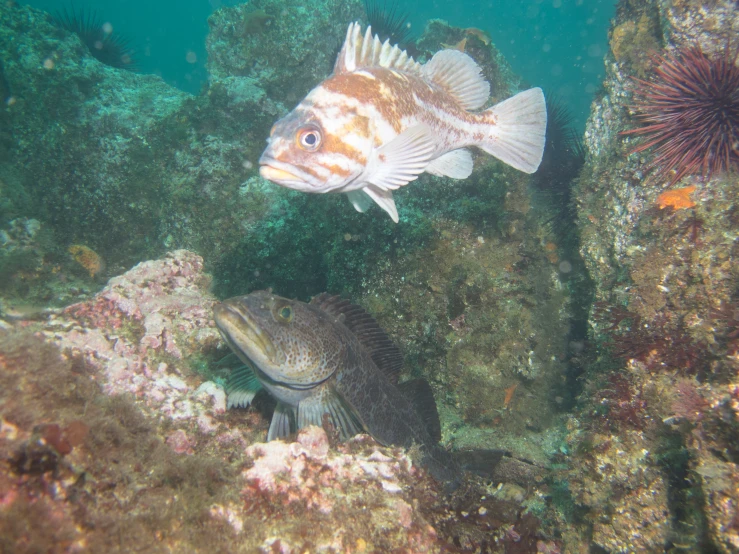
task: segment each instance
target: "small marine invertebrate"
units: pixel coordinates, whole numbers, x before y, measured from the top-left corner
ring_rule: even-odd
[[[86,269],[93,279],[104,267],[104,263],[101,257],[89,247],[82,245],[72,245],[68,248],[68,252],[72,255],[73,259]]]
[[[410,39],[410,24],[408,21],[408,13],[399,11],[398,1],[391,1],[389,7],[387,0],[384,0],[381,5],[379,0],[365,0],[364,4],[369,24],[372,28],[373,32],[378,35],[383,41],[389,39],[392,44],[396,44],[403,45]]]
[[[725,52],[709,55],[694,46],[674,51],[655,60],[658,65],[652,80],[634,79],[635,102],[632,107],[636,120],[642,125],[621,134],[645,136],[647,141],[630,151],[635,154],[656,146],[654,157],[646,169],[655,169],[654,178],[668,179],[668,185],[674,184],[686,175],[700,173],[706,178],[734,167],[739,167],[739,67],[736,63],[737,52],[727,47]]]
[[[92,56],[108,66],[135,71],[138,66],[128,39],[114,32],[110,23],[103,22],[95,11],[86,11],[83,7],[76,12],[72,4],[70,11],[65,8],[60,12],[54,14],[53,21],[57,26],[78,35],[82,41],[88,48]]]
[[[675,210],[687,209],[696,206],[695,202],[689,196],[697,189],[694,185],[686,187],[668,190],[661,193],[657,198],[656,202],[659,208],[663,209],[667,207],[671,207]]]
[[[513,385],[505,389],[504,405],[503,408],[505,410],[509,409],[512,400],[517,387],[519,383],[514,383]]]

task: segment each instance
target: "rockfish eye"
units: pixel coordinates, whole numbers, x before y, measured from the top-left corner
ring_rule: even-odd
[[[293,311],[291,306],[284,306],[277,311],[279,319],[285,322],[289,323],[292,319]]]
[[[300,128],[297,133],[297,137],[298,143],[302,149],[309,151],[313,151],[317,150],[321,143],[321,131],[314,125],[307,125]]]

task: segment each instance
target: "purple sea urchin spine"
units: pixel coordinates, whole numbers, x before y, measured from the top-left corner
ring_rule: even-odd
[[[656,168],[655,177],[664,179],[672,171],[668,185],[673,185],[686,175],[699,172],[706,178],[739,165],[739,68],[736,64],[737,52],[728,48],[721,54],[707,55],[694,46],[654,59],[659,64],[651,81],[635,78],[635,102],[632,108],[636,118],[643,126],[621,133],[627,135],[643,135],[648,139],[630,152],[637,153],[656,146],[654,159],[648,165],[649,169]]]

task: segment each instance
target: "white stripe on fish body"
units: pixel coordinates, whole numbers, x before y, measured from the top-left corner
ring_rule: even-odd
[[[322,153],[316,157],[317,166],[319,167],[326,178],[331,174],[331,167],[338,167],[350,173],[360,173],[365,165],[344,155],[336,153]]]

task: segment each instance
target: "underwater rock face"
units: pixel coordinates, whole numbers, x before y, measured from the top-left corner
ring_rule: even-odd
[[[0,162],[13,170],[0,170],[7,195],[0,205],[0,218],[30,211],[42,220],[42,224],[69,243],[49,246],[49,250],[65,251],[70,244],[85,244],[105,258],[110,276],[139,261],[178,246],[189,246],[217,256],[243,235],[243,223],[255,218],[254,201],[239,193],[239,186],[256,171],[255,165],[269,127],[284,109],[266,96],[258,84],[241,83],[226,89],[222,83],[205,96],[193,97],[165,84],[159,77],[114,69],[95,60],[77,36],[53,25],[49,14],[11,2],[0,4],[0,79],[4,93]]]
[[[736,170],[705,177],[691,172],[672,184],[672,177],[680,174],[680,165],[671,173],[649,165],[656,157],[655,147],[630,155],[645,139],[620,133],[643,125],[631,112],[635,78],[652,81],[660,60],[650,54],[680,53],[696,47],[709,56],[726,56],[726,37],[738,36],[739,18],[736,2],[726,0],[714,2],[649,0],[641,3],[621,1],[613,28],[603,95],[594,102],[584,138],[589,157],[575,189],[582,239],[582,253],[595,284],[596,301],[590,320],[593,340],[604,352],[589,368],[585,389],[589,398],[580,421],[589,430],[572,447],[591,454],[594,465],[575,460],[575,488],[583,489],[586,482],[595,483],[593,495],[578,500],[590,508],[597,538],[601,524],[617,524],[625,512],[609,515],[606,521],[596,497],[608,497],[610,486],[596,471],[612,454],[612,446],[643,429],[639,447],[656,455],[654,462],[668,475],[651,502],[662,501],[662,509],[669,511],[670,531],[659,525],[650,527],[651,540],[695,550],[714,547],[723,552],[737,552],[737,510],[730,523],[727,505],[739,506],[736,472],[739,419],[726,392],[739,375],[737,305],[739,227],[736,216],[739,180]],[[626,532],[606,538],[611,551],[628,548],[631,539]],[[643,500],[636,496],[625,503],[638,510]],[[605,436],[594,445],[593,436]]]
[[[272,100],[282,103],[288,111],[303,98],[307,92],[332,72],[336,56],[345,37],[348,24],[363,17],[364,11],[360,0],[318,0],[307,4],[299,0],[256,0],[234,6],[217,10],[209,19],[210,32],[207,39],[208,60],[207,68],[212,80],[218,81],[230,77],[246,78],[235,82],[243,81],[258,84]]]
[[[15,342],[30,341],[51,360],[60,355],[76,364],[71,374],[63,359],[47,363],[47,379],[78,379],[88,398],[71,401],[60,395],[48,397],[40,421],[46,411],[66,419],[74,413],[84,421],[87,402],[105,403],[95,395],[122,399],[107,415],[94,408],[98,418],[126,413],[122,424],[150,434],[148,451],[159,451],[159,462],[132,451],[122,457],[141,468],[129,475],[130,482],[117,492],[123,511],[134,489],[142,511],[164,485],[147,482],[143,476],[160,472],[159,463],[179,465],[178,456],[188,457],[205,470],[220,473],[214,462],[241,472],[219,486],[217,479],[207,486],[224,490],[192,509],[201,511],[199,532],[222,534],[217,543],[259,552],[279,544],[282,552],[303,552],[308,545],[336,551],[397,548],[418,552],[440,552],[436,533],[415,507],[411,486],[434,487],[432,481],[420,474],[403,450],[379,447],[369,436],[360,436],[334,450],[324,430],[313,426],[300,432],[294,442],[253,443],[252,432],[241,417],[225,417],[225,396],[221,387],[210,381],[203,383],[189,368],[193,358],[222,344],[211,318],[212,297],[207,291],[210,279],[203,271],[202,257],[180,249],[157,261],[144,262],[112,280],[94,299],[71,306],[41,326],[41,333],[30,339],[16,332]],[[79,525],[82,513],[93,518],[91,501],[105,505],[104,492],[79,495],[79,477],[86,472],[87,488],[105,478],[100,467],[90,461],[91,453],[109,465],[109,456],[120,456],[99,429],[100,421],[88,419],[91,438],[85,443],[86,423],[79,422],[44,431],[19,415],[22,410],[3,410],[0,428],[0,451],[14,461],[12,467],[0,467],[0,510],[30,524],[34,515],[23,512],[29,489],[44,484],[57,492],[43,493],[37,502],[38,518],[53,513],[66,540],[76,543],[104,544],[107,532]],[[45,376],[23,372],[24,359],[3,341],[0,367],[5,375],[23,379],[7,407],[32,406]],[[189,551],[201,551],[196,541],[160,520],[145,532],[144,542],[161,543],[164,534]],[[19,526],[0,540],[4,550],[13,551],[30,540]],[[197,473],[177,477],[182,479],[207,481],[206,476]],[[122,526],[131,525],[137,516],[120,515]],[[75,445],[61,448],[58,433]],[[56,363],[69,375],[54,375]],[[47,535],[36,538],[34,544],[44,544]],[[0,340],[5,341],[6,330],[0,329]],[[93,517],[103,517],[98,506]],[[51,534],[47,540],[58,540],[60,536]],[[255,431],[260,434],[267,429],[262,425]],[[114,508],[101,509],[113,516]]]
[[[115,278],[94,298],[71,306],[45,321],[0,327],[0,525],[0,550],[9,552],[48,551],[60,543],[95,552],[117,552],[123,535],[126,550],[208,552],[447,552],[451,541],[461,542],[469,552],[494,543],[500,549],[558,552],[560,542],[540,530],[538,518],[522,512],[526,489],[510,484],[496,488],[470,480],[450,498],[413,460],[414,451],[380,446],[365,434],[339,444],[334,431],[311,426],[300,431],[293,441],[262,442],[268,423],[255,410],[226,410],[223,387],[200,376],[204,358],[218,359],[226,350],[211,319],[212,298],[200,255],[179,249],[158,260],[144,262]],[[42,525],[51,518],[56,525]]]

